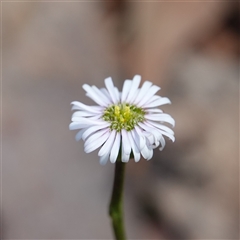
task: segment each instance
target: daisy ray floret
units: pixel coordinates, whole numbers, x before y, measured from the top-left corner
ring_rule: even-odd
[[[159,151],[163,149],[165,145],[165,136],[174,142],[175,139],[173,130],[163,124],[167,123],[174,127],[175,123],[174,119],[168,114],[165,113],[157,107],[171,103],[168,98],[155,95],[161,88],[146,80],[141,87],[139,87],[141,79],[140,75],[135,75],[133,80],[125,80],[121,92],[114,85],[111,77],[105,79],[105,88],[100,89],[95,86],[91,86],[87,84],[83,84],[83,88],[86,92],[86,95],[99,105],[89,106],[77,101],[72,102],[72,110],[76,110],[72,116],[72,121],[69,126],[69,130],[79,130],[75,137],[77,141],[83,138],[85,152],[88,153],[100,148],[98,154],[100,158],[100,164],[105,164],[109,160],[114,164],[118,158],[123,162],[127,162],[133,157],[136,163],[140,160],[141,156],[148,160],[152,158],[153,154],[153,149],[159,147]]]

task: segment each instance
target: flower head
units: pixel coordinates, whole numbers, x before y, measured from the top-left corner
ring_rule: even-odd
[[[69,126],[70,130],[81,129],[76,135],[77,142],[81,139],[85,140],[84,149],[86,153],[93,151],[100,147],[98,154],[100,158],[100,163],[105,164],[109,158],[112,163],[116,162],[117,158],[120,158],[122,162],[128,162],[130,157],[134,158],[135,162],[139,161],[141,156],[148,160],[152,158],[153,154],[153,149],[157,147],[161,150],[165,147],[165,136],[174,141],[174,132],[168,127],[163,124],[167,123],[174,126],[175,122],[173,118],[158,108],[159,106],[171,103],[168,98],[155,95],[160,88],[148,81],[144,82],[141,88],[139,88],[141,77],[137,75],[131,80],[125,80],[121,93],[114,85],[111,78],[105,79],[106,88],[99,89],[95,86],[83,85],[83,89],[86,91],[86,95],[98,104],[97,106],[88,106],[82,103],[76,101],[72,102],[72,110],[76,110],[72,116],[72,121]]]

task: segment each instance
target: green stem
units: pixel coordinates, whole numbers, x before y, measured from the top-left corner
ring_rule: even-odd
[[[117,160],[115,164],[115,171],[114,182],[113,187],[111,200],[109,208],[109,214],[112,220],[112,225],[116,240],[124,240],[126,239],[124,227],[123,216],[122,205],[123,207],[123,195],[124,177],[125,167],[126,163],[124,163],[119,160]]]

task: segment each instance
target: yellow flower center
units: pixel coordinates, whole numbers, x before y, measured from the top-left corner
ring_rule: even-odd
[[[126,104],[120,104],[116,105],[111,105],[110,107],[106,108],[102,117],[104,120],[111,123],[110,128],[112,130],[114,129],[119,132],[123,129],[130,131],[133,129],[138,122],[143,122],[145,113],[142,109],[134,105]]]

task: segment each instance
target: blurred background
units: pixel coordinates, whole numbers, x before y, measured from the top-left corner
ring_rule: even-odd
[[[116,85],[121,88],[123,81],[137,74],[142,75],[142,80],[149,80],[162,87],[159,94],[171,99],[172,105],[164,106],[163,110],[172,115],[176,121],[175,133],[177,142],[167,141],[167,147],[161,152],[155,150],[154,158],[148,162],[143,159],[137,164],[132,161],[127,165],[127,175],[125,189],[125,214],[127,235],[129,239],[239,239],[239,135],[239,3],[230,1],[192,2],[171,1],[167,2],[132,2],[122,1],[76,2],[2,2],[2,138],[2,239],[113,239],[107,211],[112,187],[114,166],[110,163],[103,167],[99,165],[97,153],[85,154],[83,150],[83,143],[74,141],[75,132],[67,130],[71,117],[70,102],[76,100],[89,104],[93,104],[85,95],[82,83],[103,87],[105,77],[112,76]]]

